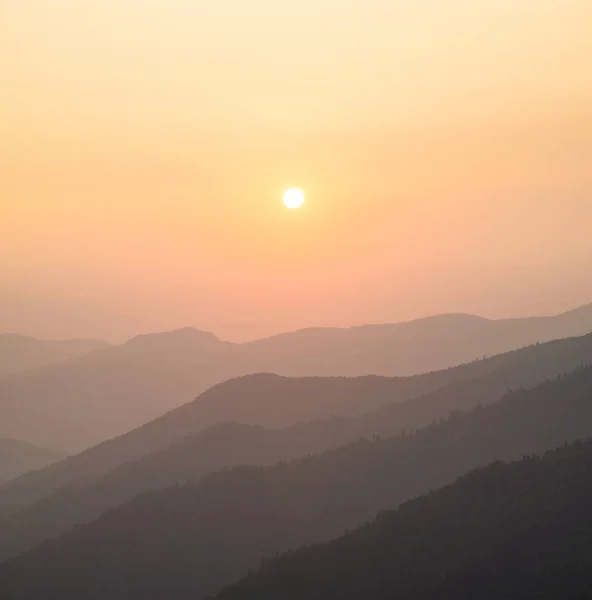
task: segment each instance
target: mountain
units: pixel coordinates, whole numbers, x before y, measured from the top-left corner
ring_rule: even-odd
[[[374,521],[331,543],[292,552],[266,562],[257,572],[217,596],[217,600],[356,600],[363,598],[378,600],[424,600],[436,598],[443,600],[506,600],[512,598],[523,600],[581,600],[589,598],[592,582],[592,440],[547,453],[541,458],[528,457],[512,464],[496,463],[472,472],[441,490],[405,503],[396,511],[384,512]]]
[[[76,452],[122,434],[182,405],[217,383],[253,373],[271,373],[287,376],[360,376],[364,375],[405,376],[440,369],[540,342],[592,332],[592,305],[562,315],[527,319],[490,320],[468,315],[445,315],[390,325],[374,325],[344,329],[308,329],[243,344],[232,344],[218,340],[213,334],[191,329],[137,337],[124,344],[0,382],[0,435],[27,440],[43,446],[64,448]],[[223,420],[238,420],[232,414],[225,414]]]
[[[502,353],[539,342],[568,337],[579,336],[592,332],[592,304],[556,316],[515,319],[492,320],[465,314],[450,314],[424,318],[402,323],[353,327],[348,329],[317,328],[282,334],[246,344],[242,347],[251,359],[263,364],[273,363],[282,374],[295,375],[322,375],[333,374],[352,375],[368,373],[386,375],[410,375],[443,369],[483,357]]]
[[[5,511],[32,503],[56,492],[98,483],[100,489],[94,489],[89,502],[67,500],[69,517],[55,515],[51,520],[53,531],[77,518],[79,523],[96,516],[97,512],[130,498],[133,494],[179,481],[195,479],[208,472],[236,464],[266,464],[336,447],[351,440],[376,435],[390,435],[424,426],[453,412],[498,400],[508,389],[532,385],[592,362],[592,335],[541,344],[438,372],[406,378],[384,378],[378,377],[289,379],[272,375],[255,375],[232,380],[211,388],[196,400],[118,438],[108,441],[36,473],[30,473],[0,488],[0,507]],[[198,435],[210,425],[232,420],[246,424],[279,427],[298,421],[305,423],[318,419],[325,421],[283,431],[280,435],[262,429],[229,425]],[[127,462],[129,466],[101,483],[97,480]],[[355,420],[325,420],[336,415],[359,418]],[[137,464],[138,458],[164,451]],[[54,504],[58,510],[62,501]]]
[[[16,374],[41,367],[58,363],[108,347],[109,343],[99,340],[70,340],[60,341],[38,340],[27,336],[12,334],[0,334],[0,379]]]
[[[0,484],[4,483],[22,474],[32,470],[43,468],[64,458],[63,454],[58,452],[38,447],[22,441],[7,439],[0,439]]]
[[[134,428],[195,397],[195,393],[227,378],[222,358],[231,345],[219,341],[212,335],[190,329],[135,338],[126,343],[0,382],[0,435],[25,439],[51,447],[61,447],[77,451]]]
[[[195,400],[117,438],[107,441],[38,472],[28,474],[0,488],[0,508],[28,504],[62,488],[84,485],[119,466],[153,452],[165,449],[191,435],[224,421],[235,421],[253,425],[261,423],[269,427],[282,427],[298,421],[303,422],[326,418],[336,415],[349,416],[359,415],[373,408],[415,397],[435,388],[451,374],[444,372],[413,378],[396,378],[364,377],[351,379],[343,378],[308,378],[290,379],[274,375],[254,375],[227,381],[208,390]],[[592,357],[592,335],[590,341]],[[214,457],[211,464],[217,464]]]
[[[217,405],[252,396],[267,398],[270,405],[279,398],[289,404],[298,404],[301,396],[347,406],[359,401],[367,406],[384,403],[391,392],[395,398],[413,390],[402,385],[432,385],[437,381],[450,383],[424,395],[378,408],[354,418],[333,418],[275,430],[240,424],[222,424],[183,437],[186,433],[199,428],[201,402],[192,403],[137,431],[34,473],[30,473],[0,488],[0,508],[5,514],[16,513],[12,519],[0,521],[0,559],[17,554],[43,541],[66,532],[74,525],[89,522],[106,510],[120,505],[142,492],[197,479],[216,470],[241,464],[266,465],[328,450],[361,438],[389,437],[404,430],[410,431],[447,417],[456,411],[465,410],[500,399],[508,389],[535,384],[584,364],[592,364],[592,335],[534,346],[441,372],[405,379],[369,378],[349,379],[286,379],[275,376],[253,376],[222,384],[212,391]],[[163,449],[147,453],[157,443]],[[272,410],[266,404],[262,404],[262,411]],[[144,451],[144,457],[131,459]]]
[[[174,598],[199,600],[222,589],[258,565],[262,557],[307,544],[330,540],[374,517],[377,511],[395,508],[402,502],[450,483],[467,471],[495,460],[514,460],[526,454],[538,453],[566,442],[589,436],[592,431],[592,366],[531,389],[512,392],[500,401],[411,434],[375,441],[363,440],[327,453],[269,467],[239,467],[207,475],[197,482],[144,494],[117,508],[108,511],[95,521],[10,560],[0,566],[0,586],[5,600],[120,598],[150,600]]]

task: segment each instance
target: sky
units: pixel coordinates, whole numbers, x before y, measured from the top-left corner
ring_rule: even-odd
[[[49,338],[98,337],[116,341],[141,333],[192,325],[238,341],[308,326],[339,326],[404,320],[442,312],[468,312],[496,318],[559,312],[592,301],[592,4],[587,0],[249,0],[0,0],[0,330]],[[281,202],[285,188],[302,187],[307,201],[299,211],[288,211]]]

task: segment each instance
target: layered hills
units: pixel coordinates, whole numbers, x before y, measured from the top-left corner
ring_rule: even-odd
[[[442,371],[404,378],[365,377],[353,378],[287,378],[274,375],[245,376],[213,387],[195,400],[117,438],[103,443],[40,471],[27,474],[0,487],[0,508],[27,505],[55,492],[91,484],[118,467],[131,464],[128,475],[118,475],[122,480],[131,475],[130,481],[144,481],[142,485],[126,487],[136,493],[156,487],[167,477],[169,483],[193,479],[218,468],[233,465],[233,449],[240,463],[262,464],[334,447],[353,439],[378,435],[393,435],[404,429],[414,429],[448,416],[451,412],[470,408],[497,400],[509,389],[538,383],[592,362],[592,335],[536,345]],[[257,448],[263,439],[280,439],[285,450],[275,453],[273,443],[264,461]],[[280,428],[299,421],[303,425],[277,434],[261,429],[222,424],[229,423]],[[154,455],[155,465],[164,459],[170,466],[159,475],[157,467],[151,468],[149,454],[162,452]],[[227,443],[238,430],[244,431],[230,447]],[[255,439],[252,454],[247,442]],[[221,425],[210,432],[205,431],[208,426]],[[134,461],[145,458],[141,465]]]
[[[441,369],[539,342],[592,332],[592,305],[557,316],[522,319],[490,320],[468,315],[442,315],[399,324],[372,325],[347,329],[308,329],[243,344],[223,343],[212,334],[190,329],[137,337],[126,343],[21,374],[0,382],[0,435],[25,440],[45,447],[57,447],[76,452],[122,434],[188,402],[215,384],[247,374],[270,373],[287,376],[360,376],[364,375],[405,376]],[[224,414],[220,420],[232,420],[232,415]],[[305,418],[322,418],[324,414],[318,413]]]
[[[7,600],[32,600],[50,597],[99,599],[104,597],[134,599],[205,598],[255,569],[262,558],[307,544],[327,541],[373,518],[378,511],[395,508],[404,501],[448,484],[471,469],[498,460],[515,460],[526,454],[538,453],[570,441],[588,437],[592,431],[592,368],[587,367],[538,386],[509,393],[501,400],[410,434],[402,434],[388,439],[362,440],[327,453],[269,467],[238,467],[204,476],[198,482],[143,494],[64,536],[44,544],[0,566],[0,586]]]
[[[592,584],[592,442],[588,441],[546,453],[542,458],[528,457],[512,464],[494,463],[463,476],[450,486],[403,504],[397,511],[384,512],[374,521],[333,542],[292,552],[265,563],[260,570],[217,596],[217,600],[355,600],[361,598],[415,600],[441,599],[446,600],[506,600],[510,598],[525,600],[581,600],[589,596]]]
[[[533,385],[585,364],[592,364],[592,335],[537,345],[443,371],[410,378],[315,378],[291,379],[268,375],[249,376],[222,384],[205,393],[204,397],[174,411],[135,431],[38,471],[27,474],[0,487],[0,507],[5,516],[13,514],[13,518],[0,520],[0,558],[15,554],[99,516],[104,510],[118,506],[142,492],[197,479],[213,471],[238,465],[266,465],[324,451],[362,438],[389,437],[440,421],[455,413],[497,401],[510,389]],[[203,412],[210,404],[247,422],[300,411],[325,409],[326,413],[363,413],[358,416],[343,418],[331,417],[280,429],[235,423],[220,424],[202,430],[207,415]]]

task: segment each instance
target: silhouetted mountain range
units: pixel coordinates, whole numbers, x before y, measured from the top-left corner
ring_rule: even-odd
[[[203,395],[211,397],[193,402],[137,430],[37,472],[29,473],[0,488],[0,508],[5,514],[18,511],[18,507],[43,500],[25,510],[5,528],[0,524],[0,557],[17,553],[47,538],[61,534],[74,525],[90,521],[108,508],[119,505],[141,492],[199,478],[215,470],[239,464],[264,465],[334,448],[353,440],[381,435],[391,436],[405,429],[412,430],[448,416],[452,412],[496,401],[510,388],[532,385],[585,364],[592,364],[592,335],[538,345],[444,371],[403,379],[374,378],[340,379],[287,379],[276,376],[251,376],[221,384]],[[203,409],[210,403],[240,417],[257,419],[259,411],[272,414],[300,404],[303,396],[316,405],[336,403],[344,408],[386,403],[388,398],[400,400],[351,419],[329,419],[275,431],[256,426],[221,424],[198,433],[203,420]],[[423,395],[421,389],[442,385]],[[411,393],[412,399],[401,400]]]
[[[490,320],[468,315],[445,315],[392,325],[377,325],[340,329],[309,329],[240,345],[221,342],[211,334],[189,329],[138,337],[124,344],[0,382],[0,435],[26,440],[40,445],[77,451],[126,432],[186,402],[214,384],[243,375],[264,372],[290,376],[315,376],[406,375],[440,369],[538,342],[575,335],[582,335],[592,331],[592,305],[557,316],[525,319]],[[305,418],[322,418],[324,414],[319,413]],[[224,414],[223,421],[232,417]]]
[[[448,487],[406,503],[397,510],[380,514],[376,520],[329,544],[302,549],[265,562],[260,570],[217,596],[217,600],[355,600],[363,598],[375,600],[476,600],[582,600],[591,596],[592,583],[592,441],[546,453],[542,458],[527,458],[512,464],[495,463],[464,476]]]
[[[39,530],[60,533],[64,526],[83,522],[142,491],[196,478],[217,469],[238,464],[266,464],[336,447],[351,440],[378,435],[393,435],[404,429],[412,430],[448,416],[452,412],[499,400],[509,388],[532,385],[592,362],[592,335],[533,346],[442,371],[406,378],[385,378],[377,377],[288,379],[273,375],[258,375],[239,378],[214,387],[192,402],[116,439],[106,442],[38,472],[29,473],[0,487],[0,508],[4,511],[32,503],[60,490],[69,497],[53,504],[57,512]],[[255,427],[221,426],[199,434],[209,423],[232,421],[250,424],[264,423],[277,427],[296,421],[313,421],[317,414],[326,420],[283,430],[281,434]],[[91,487],[69,496],[66,490],[95,484]],[[353,419],[326,419],[337,414],[359,417]],[[101,477],[120,466],[120,470],[99,481]],[[138,459],[157,452],[138,463]]]
[[[514,460],[526,454],[537,453],[575,439],[588,437],[592,432],[592,368],[588,367],[531,389],[511,392],[498,402],[463,415],[458,415],[413,434],[375,441],[363,440],[324,454],[270,467],[238,467],[203,477],[199,482],[144,494],[64,536],[44,544],[0,566],[0,584],[5,600],[125,598],[197,600],[213,593],[255,568],[263,557],[298,546],[329,540],[373,517],[377,511],[396,507],[402,502],[446,484],[475,467],[497,460]]]
[[[17,440],[7,439],[0,439],[0,484],[15,478],[22,474],[35,469],[40,469],[48,465],[64,458],[65,455],[56,451],[42,448]]]
[[[556,316],[492,320],[465,314],[444,314],[401,323],[359,326],[347,329],[327,328],[314,328],[278,335],[246,344],[249,354],[265,361],[272,360],[288,371],[276,371],[287,375],[356,375],[360,374],[409,375],[444,369],[479,358],[502,353],[528,345],[566,337],[579,336],[592,332],[592,304]],[[329,368],[340,372],[325,372]]]
[[[394,402],[403,401],[434,389],[453,374],[444,372],[412,378],[391,378],[371,377],[353,378],[312,378],[290,379],[275,375],[253,375],[231,380],[213,387],[195,400],[117,438],[103,443],[54,465],[49,469],[30,473],[9,483],[0,489],[0,506],[20,505],[34,501],[66,486],[78,486],[92,481],[116,467],[152,452],[164,449],[214,424],[231,421],[254,425],[260,423],[272,427],[287,426],[294,422],[305,422],[337,415],[357,416],[370,409]]]
[[[69,340],[61,341],[39,340],[28,336],[12,334],[0,334],[0,379],[37,368],[55,364],[108,347],[109,343],[99,340]]]

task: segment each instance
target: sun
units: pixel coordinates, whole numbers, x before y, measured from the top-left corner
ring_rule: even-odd
[[[301,189],[295,188],[290,188],[284,193],[283,200],[285,206],[291,209],[296,209],[301,208],[305,201],[305,197],[304,193]]]

